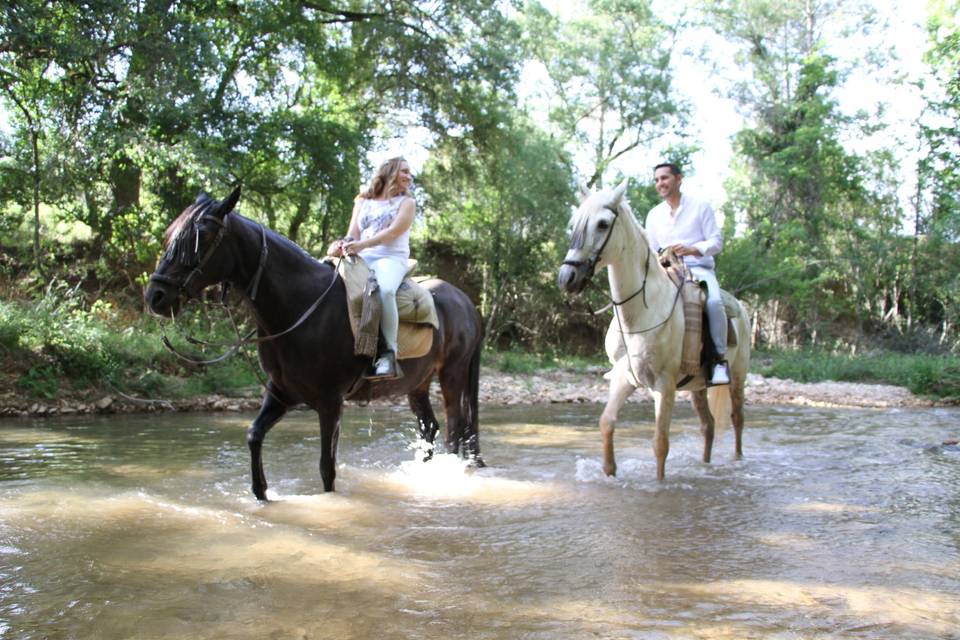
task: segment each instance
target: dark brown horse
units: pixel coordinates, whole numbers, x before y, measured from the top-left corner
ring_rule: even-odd
[[[480,316],[468,297],[453,285],[437,279],[423,283],[432,293],[439,319],[430,353],[422,357],[403,361],[403,378],[369,383],[362,376],[371,359],[353,355],[353,338],[346,309],[346,291],[333,266],[316,260],[293,242],[234,211],[240,192],[239,187],[223,202],[202,195],[180,215],[167,230],[165,252],[145,292],[145,302],[153,313],[168,317],[178,312],[182,297],[197,297],[205,287],[226,281],[241,293],[257,324],[259,361],[269,378],[259,413],[246,432],[251,455],[252,489],[257,498],[265,501],[267,485],[261,455],[265,435],[291,407],[304,402],[319,413],[321,437],[320,473],[325,491],[333,491],[336,472],[336,454],[344,399],[373,398],[404,394],[418,419],[421,436],[432,444],[439,427],[427,393],[435,373],[439,377],[446,417],[446,451],[468,456],[481,467],[478,433],[478,381],[483,330]]]

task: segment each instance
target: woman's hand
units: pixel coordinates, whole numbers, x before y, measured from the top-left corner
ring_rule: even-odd
[[[348,236],[341,239],[335,240],[329,247],[327,251],[327,255],[338,257],[354,253],[359,249],[354,248],[353,251],[348,250],[347,246],[351,244],[358,244],[350,237]]]
[[[353,255],[357,254],[362,250],[369,247],[362,241],[355,241],[351,239],[344,239],[342,246],[342,251],[344,255]]]

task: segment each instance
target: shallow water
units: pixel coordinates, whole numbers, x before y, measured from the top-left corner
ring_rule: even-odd
[[[243,433],[251,416],[199,414],[0,422],[0,637],[5,638],[790,638],[960,638],[960,448],[939,444],[960,434],[960,411],[943,409],[879,411],[748,406],[744,460],[734,461],[731,432],[718,438],[712,466],[700,463],[701,443],[695,418],[687,403],[679,403],[664,483],[655,482],[650,406],[627,406],[616,438],[620,475],[610,480],[601,473],[596,404],[481,409],[481,445],[490,468],[472,472],[450,455],[415,463],[414,420],[407,411],[348,407],[341,439],[336,494],[322,494],[318,471],[319,439],[314,413],[293,412],[270,433],[264,448],[271,503],[259,505],[249,492],[249,461]]]

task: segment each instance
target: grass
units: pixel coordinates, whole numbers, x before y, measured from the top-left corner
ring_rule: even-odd
[[[907,354],[884,351],[877,351],[855,356],[810,350],[763,350],[753,353],[751,371],[766,376],[805,382],[838,381],[891,384],[907,388],[915,394],[936,399],[960,401],[960,357],[947,355]],[[531,374],[552,369],[566,369],[581,371],[599,367],[606,369],[609,365],[604,357],[589,358],[570,356],[548,351],[538,353],[515,348],[501,351],[488,350],[484,355],[484,364],[505,373],[518,374]]]
[[[754,354],[752,370],[762,375],[795,380],[799,382],[813,382],[829,380],[870,383],[885,383],[905,387],[915,394],[940,399],[960,400],[960,357],[947,355],[906,354],[883,351],[870,352],[854,356],[820,351],[801,351],[762,351]]]
[[[235,357],[217,366],[197,366],[182,362],[163,347],[161,327],[154,319],[137,316],[124,318],[110,304],[100,301],[88,306],[81,295],[62,286],[51,286],[42,298],[29,301],[0,301],[0,356],[5,382],[10,381],[18,394],[27,399],[52,399],[82,394],[91,390],[119,392],[135,397],[174,399],[212,393],[236,393],[260,384],[247,358]],[[231,337],[224,324],[186,317],[182,331],[208,341],[229,342]],[[183,351],[199,358],[211,358],[185,342],[173,329],[169,338]]]
[[[498,351],[487,347],[483,354],[483,364],[504,373],[517,374],[532,374],[546,370],[559,369],[579,371],[600,367],[608,368],[607,359],[601,355],[589,358],[580,356],[568,355],[549,350],[542,352],[534,352],[516,348]]]

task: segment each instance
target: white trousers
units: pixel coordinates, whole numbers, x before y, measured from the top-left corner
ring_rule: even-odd
[[[397,354],[397,339],[399,324],[399,320],[396,299],[396,293],[407,271],[407,261],[395,258],[380,258],[368,263],[368,267],[375,273],[379,288],[379,294],[382,308],[381,313],[380,327],[388,349]]]
[[[690,266],[689,268],[694,277],[707,285],[706,311],[708,319],[711,337],[715,345],[716,350],[721,359],[727,354],[727,320],[721,294],[721,290],[714,271],[709,268],[697,266]]]

